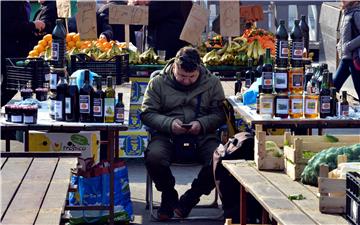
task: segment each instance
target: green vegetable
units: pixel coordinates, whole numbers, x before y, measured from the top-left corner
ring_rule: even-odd
[[[301,194],[292,194],[294,195],[290,195],[289,194],[288,199],[292,201],[295,200],[302,200],[307,199]]]
[[[323,150],[315,155],[309,160],[307,165],[301,175],[301,182],[308,184],[317,186],[317,180],[319,175],[319,171],[320,165],[325,164],[329,166],[329,171],[333,170],[333,169],[337,168],[337,156],[345,154],[348,162],[360,162],[360,143],[354,145],[338,147],[333,147]]]
[[[309,159],[313,157],[315,154],[316,156],[316,153],[311,151],[303,151],[303,158],[305,159]]]
[[[275,142],[271,141],[266,141],[265,144],[266,152],[268,153],[272,153],[272,156],[277,157],[279,158],[283,156],[283,150],[280,149]]]
[[[325,137],[325,141],[334,143],[339,141],[339,139],[332,135],[326,134],[325,133],[324,139]]]

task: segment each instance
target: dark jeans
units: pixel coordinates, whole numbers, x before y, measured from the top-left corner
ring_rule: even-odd
[[[336,87],[337,91],[339,91],[347,79],[350,75],[352,76],[352,80],[359,99],[360,99],[360,71],[356,70],[353,64],[352,59],[342,59],[335,73],[333,78],[334,86]]]
[[[153,137],[148,146],[145,153],[145,163],[147,170],[155,185],[158,191],[169,191],[174,189],[175,183],[175,179],[170,169],[171,162],[174,162],[175,148],[168,137],[162,135]],[[211,191],[215,186],[212,169],[212,159],[213,153],[220,143],[216,138],[208,138],[205,140],[198,143],[196,151],[196,160],[203,165],[199,173],[197,178],[193,180],[192,189],[199,197],[203,194],[210,194]]]

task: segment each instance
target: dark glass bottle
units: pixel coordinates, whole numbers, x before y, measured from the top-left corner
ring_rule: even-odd
[[[285,22],[284,20],[280,20],[280,24],[277,29],[276,32],[276,66],[278,67],[287,68],[288,66],[288,56],[289,52],[288,45],[288,33],[285,27]]]
[[[293,68],[296,67],[302,67],[303,65],[302,61],[304,44],[303,41],[303,36],[301,30],[299,26],[299,20],[295,20],[294,22],[294,26],[292,30],[290,35],[291,39],[291,65]]]
[[[339,109],[338,106],[338,100],[336,95],[337,91],[336,93],[336,88],[332,87],[330,88],[331,98],[331,116],[337,116],[338,114]]]
[[[105,90],[104,109],[104,119],[105,123],[113,123],[115,119],[114,117],[115,113],[115,108],[114,110],[115,104],[115,91],[112,84],[112,78],[113,77],[109,76],[107,78],[107,87]]]
[[[40,101],[46,101],[48,96],[47,97],[49,89],[49,84],[44,82],[43,87],[36,88],[35,91],[36,95],[36,99]]]
[[[258,93],[256,97],[256,113],[259,114],[260,114],[260,96],[262,92],[262,85],[258,85]]]
[[[289,112],[289,98],[287,93],[281,93],[283,94],[278,94],[275,98],[275,116],[277,117],[284,118],[288,118]]]
[[[288,91],[288,72],[287,68],[279,68],[275,67],[274,72],[274,86],[276,93],[287,93]]]
[[[93,122],[93,102],[94,90],[92,86],[90,85],[89,70],[85,70],[84,73],[84,83],[80,90],[79,95],[79,106],[80,122]]]
[[[349,116],[349,104],[347,100],[347,93],[346,91],[342,91],[342,98],[340,104],[340,116],[345,116],[345,117]]]
[[[309,27],[307,23],[306,22],[306,17],[307,16],[303,15],[302,14],[301,19],[299,24],[303,37],[304,46],[306,53],[305,57],[307,57],[309,53]]]
[[[62,68],[56,68],[52,66],[50,67],[49,86],[49,91],[48,95],[49,101],[49,114],[51,119],[55,120],[55,110],[56,96],[56,92],[58,80],[60,76],[64,73],[64,69]]]
[[[271,94],[273,91],[273,67],[270,55],[270,48],[267,48],[266,51],[265,56],[264,63],[262,67],[262,92],[266,94]]]
[[[63,22],[60,18],[56,20],[56,25],[52,33],[52,52],[51,57],[52,63],[54,67],[61,68],[65,66],[65,60],[66,44],[65,40],[66,36],[66,32],[64,27]]]
[[[96,81],[96,90],[94,93],[93,113],[95,123],[96,122],[104,122],[104,100],[105,94],[102,90],[102,87],[101,78],[98,78]]]
[[[55,108],[55,120],[60,121],[65,121],[65,100],[68,88],[68,83],[67,83],[65,74],[61,74],[63,75],[59,77],[59,81],[57,85],[56,93],[57,93],[56,97]]]
[[[237,93],[241,93],[242,83],[241,77],[241,73],[240,72],[236,72],[236,83],[235,81],[234,85],[235,94],[234,92],[235,96]]]
[[[33,91],[31,87],[31,81],[28,81],[25,88],[20,90],[20,93],[23,100],[30,98],[32,98],[33,92]]]
[[[123,125],[124,121],[124,110],[123,97],[123,93],[118,93],[118,100],[116,105],[115,106],[115,122],[118,123],[122,123]]]
[[[66,121],[71,122],[75,122],[79,121],[79,91],[78,87],[76,83],[76,77],[70,77],[69,87],[68,90],[65,100],[65,109]]]
[[[247,64],[248,68],[247,71],[245,73],[245,86],[246,88],[250,88],[250,87],[254,80],[254,75],[255,77],[254,72],[252,67],[253,65],[253,61],[250,57],[248,60],[248,66]]]
[[[323,82],[322,82],[319,96],[320,106],[320,118],[326,118],[327,116],[331,116],[331,100],[330,91],[328,83],[328,78],[329,74],[328,73],[324,73],[323,76]]]

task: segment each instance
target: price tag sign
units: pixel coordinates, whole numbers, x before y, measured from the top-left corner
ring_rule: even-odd
[[[94,1],[78,1],[78,12],[76,16],[77,28],[80,34],[81,41],[82,40],[97,39],[97,31],[96,10],[96,2]]]
[[[263,15],[263,10],[261,5],[248,5],[246,6],[240,6],[240,17],[244,19],[247,22],[251,22],[263,20],[264,14]]]
[[[121,5],[114,5],[109,7],[109,24],[123,24],[142,25],[148,25],[148,15],[149,13],[148,6],[141,6]]]
[[[209,14],[208,10],[207,10],[200,6],[196,4],[193,4],[192,8],[186,21],[180,36],[180,39],[190,43],[194,45],[200,44],[201,40],[201,35],[207,23],[207,21]]]
[[[70,7],[71,9],[70,4],[70,0],[56,0],[57,13],[58,17],[63,18],[67,18],[69,17]]]
[[[235,36],[239,36],[240,34],[240,18],[239,1],[220,1],[220,31],[221,35],[230,37]]]

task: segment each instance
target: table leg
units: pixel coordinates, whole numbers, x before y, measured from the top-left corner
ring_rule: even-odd
[[[28,152],[29,150],[29,130],[25,130],[24,133],[24,152]]]
[[[246,196],[247,194],[245,189],[240,183],[240,224],[242,225],[246,225],[247,214],[246,210],[247,212],[246,205]]]
[[[5,147],[6,152],[10,152],[10,138],[6,138],[5,143],[6,146]]]
[[[263,207],[262,209],[262,213],[261,218],[262,216],[261,221],[262,219],[261,223],[264,224],[269,224],[269,214]]]
[[[108,130],[108,154],[107,154],[109,162],[110,162],[110,194],[109,198],[110,198],[109,218],[109,223],[110,225],[114,225],[114,132],[117,132],[113,130]]]
[[[318,128],[318,135],[323,135],[323,128]]]
[[[115,159],[118,159],[119,157],[119,131],[115,131],[114,137],[115,141]]]

